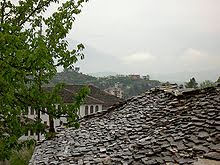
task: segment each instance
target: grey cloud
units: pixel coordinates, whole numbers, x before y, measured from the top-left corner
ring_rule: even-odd
[[[219,8],[220,4],[220,0],[186,0],[182,1],[172,0],[137,0],[92,0],[84,6],[82,13],[78,16],[73,29],[69,35],[70,38],[86,44],[86,49],[87,58],[77,64],[81,66],[82,71],[88,73],[92,72],[109,71],[124,73],[156,74],[157,73],[164,74],[168,73],[185,72],[195,73],[209,70],[217,75],[220,74],[220,64],[219,60],[220,56],[220,12]],[[206,79],[213,78],[207,75]]]

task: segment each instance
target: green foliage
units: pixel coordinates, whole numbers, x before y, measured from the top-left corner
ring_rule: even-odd
[[[74,126],[75,128],[79,128],[79,122],[78,124],[79,115],[78,117],[77,113],[80,108],[80,106],[84,101],[84,100],[86,97],[90,92],[90,91],[89,87],[86,87],[86,86],[82,88],[79,93],[77,93],[74,97],[73,95],[75,102],[74,100],[74,104],[70,104],[64,105],[64,103],[61,107],[61,112],[62,114],[66,114],[68,121],[67,126],[71,127]]]
[[[51,3],[59,3],[59,0],[21,0],[19,1],[5,0],[0,1],[0,88],[0,160],[10,159],[13,150],[19,150],[24,147],[26,142],[20,143],[19,138],[30,128],[37,132],[44,131],[45,128],[38,116],[35,121],[31,121],[26,118],[25,113],[27,106],[31,106],[36,109],[39,115],[42,110],[42,106],[48,108],[48,114],[50,117],[50,126],[53,127],[53,118],[57,118],[63,114],[57,111],[53,105],[53,104],[58,103],[62,104],[62,100],[58,95],[59,90],[62,89],[63,85],[58,85],[50,92],[42,90],[42,85],[48,83],[57,72],[57,67],[71,68],[80,56],[82,59],[84,56],[82,52],[84,48],[83,44],[78,45],[74,50],[68,50],[68,43],[65,39],[72,27],[75,20],[75,16],[80,13],[83,3],[89,0],[80,0],[76,1],[68,0],[60,6],[56,12],[46,18],[44,16],[44,12],[47,10]],[[70,123],[77,123],[73,114],[69,119]],[[78,105],[70,108],[77,108],[67,111],[71,111],[76,115]],[[82,97],[79,97],[79,103],[86,96],[82,94]],[[77,126],[77,124],[71,124]]]
[[[56,132],[47,132],[45,133],[45,137],[48,141],[49,140],[55,137],[56,136]]]
[[[198,88],[198,84],[195,79],[194,77],[190,79],[190,81],[185,83],[185,87],[188,88]]]
[[[98,80],[96,77],[94,77],[80,73],[76,72],[72,70],[65,70],[65,71],[58,73],[57,73],[51,81],[50,84],[53,85],[54,85],[61,82],[68,84],[89,84],[94,82]]]
[[[54,85],[60,82],[63,82],[69,84],[92,84],[104,90],[105,89],[115,86],[115,84],[119,84],[120,88],[124,91],[124,97],[127,98],[140,94],[153,87],[157,86],[161,83],[160,82],[155,80],[149,80],[150,76],[148,75],[143,79],[132,80],[129,76],[114,76],[104,77],[98,78],[87,75],[80,73],[78,73],[72,70],[66,70],[60,73],[57,73],[50,83]]]
[[[220,76],[216,82],[219,83],[220,83]]]
[[[28,165],[34,151],[34,149],[35,145],[33,145],[29,147],[25,147],[18,151],[16,150],[15,149],[12,153],[12,155],[9,161],[10,165]]]
[[[207,80],[203,81],[200,85],[200,89],[201,88],[211,87],[215,85],[214,84],[213,82],[209,80]]]

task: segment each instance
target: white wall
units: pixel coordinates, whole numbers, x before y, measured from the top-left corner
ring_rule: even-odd
[[[31,131],[29,129],[28,133],[28,137],[27,135],[24,135],[22,136],[18,139],[22,141],[26,140],[35,139],[37,141],[38,140],[38,136],[36,132],[33,132],[33,135],[31,135]],[[41,134],[40,132],[40,140],[44,140],[45,138],[44,134]]]
[[[85,116],[85,107],[88,106],[88,114],[89,116],[91,114],[90,109],[91,111],[91,106],[93,106],[93,113],[96,113],[96,111],[95,107],[98,106],[98,112],[101,112],[102,110],[102,105],[100,104],[95,104],[93,105],[82,105],[81,104],[80,109],[78,113],[79,117],[81,118]],[[63,126],[63,122],[64,123],[67,123],[67,119],[64,117],[59,118],[61,119],[54,119],[54,123],[55,129],[56,132],[56,127],[58,127]],[[28,132],[28,136],[23,135],[20,139],[21,140],[33,139],[37,140],[37,135],[34,131],[34,135],[30,135],[30,129]],[[49,126],[49,115],[45,114],[47,113],[44,114],[41,112],[40,116],[42,120],[41,122],[44,123]],[[28,113],[27,117],[34,120],[35,119],[37,118],[37,114],[35,110],[33,115],[31,115],[31,108],[29,105],[28,109]],[[43,140],[45,138],[44,135],[40,135],[40,139]],[[56,104],[56,109],[58,109],[58,104]],[[61,124],[62,122],[62,125],[59,124]]]
[[[86,106],[88,107],[88,115],[90,115],[96,113],[97,113],[96,110],[96,106],[98,106],[98,112],[101,112],[102,110],[102,105],[100,104],[93,104],[95,105],[81,105],[79,113],[80,118],[84,117],[85,116],[86,116],[85,112]],[[93,113],[91,113],[91,106],[93,106]]]

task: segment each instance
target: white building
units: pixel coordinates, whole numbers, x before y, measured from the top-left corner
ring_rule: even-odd
[[[119,86],[118,84],[114,84],[116,85],[113,87],[108,88],[104,90],[106,92],[119,98],[122,98],[123,96],[123,91]]]
[[[121,101],[120,99],[105,92],[101,90],[100,89],[90,85],[89,87],[90,89],[90,93],[85,100],[84,104],[81,105],[78,114],[80,119],[81,118],[85,116],[90,115],[91,115],[95,113],[100,112]],[[60,93],[61,97],[62,97],[65,104],[68,104],[73,103],[74,99],[74,94],[78,93],[83,86],[81,85],[66,85],[62,91]],[[28,118],[34,121],[37,117],[38,113],[35,109],[30,106],[29,105],[26,113]],[[38,137],[37,133],[30,129],[27,133],[20,138],[22,140],[33,139],[33,138],[37,141]],[[61,127],[65,125],[66,122],[67,124],[67,120],[64,116],[59,119],[54,119],[54,122],[55,132],[57,127]],[[40,113],[40,117],[42,121],[45,125],[49,126],[49,115],[41,111]],[[59,104],[55,104],[55,107],[58,111],[60,107]],[[40,138],[41,140],[45,138],[43,134],[40,134]],[[51,87],[47,87],[46,90],[50,90],[53,88]],[[47,111],[46,109],[43,110]]]

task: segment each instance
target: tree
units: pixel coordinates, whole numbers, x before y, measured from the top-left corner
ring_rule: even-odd
[[[220,75],[218,79],[218,80],[215,82],[220,83]]]
[[[75,16],[81,12],[82,5],[89,0],[77,0],[79,1],[68,0],[59,7],[58,10],[48,17],[44,17],[44,13],[52,3],[59,3],[59,0],[21,0],[16,2],[11,0],[2,0],[0,3],[0,86],[0,160],[9,159],[13,150],[18,150],[25,145],[29,145],[29,141],[21,142],[18,140],[28,129],[32,128],[38,133],[45,130],[45,126],[41,123],[40,116],[40,112],[43,111],[50,116],[50,131],[53,132],[53,119],[58,118],[64,114],[68,115],[69,125],[78,127],[77,116],[77,111],[80,105],[88,93],[88,88],[83,89],[76,97],[75,103],[67,106],[64,105],[61,98],[58,94],[64,85],[59,84],[51,91],[47,91],[43,90],[42,85],[47,84],[57,72],[57,67],[71,68],[78,59],[84,57],[82,52],[85,47],[81,44],[77,45],[76,49],[72,50],[68,50],[68,43],[65,38],[71,29],[75,19]],[[28,120],[25,115],[25,109],[30,105],[36,109],[38,113],[37,119],[33,121]],[[52,104],[60,103],[63,108],[58,112]],[[44,111],[45,106],[48,111]]]
[[[203,81],[200,85],[200,89],[201,88],[211,87],[215,85],[214,84],[213,82],[209,80],[207,80]]]
[[[185,83],[185,87],[188,88],[198,88],[198,84],[195,79],[194,77],[192,78],[191,78],[189,82]]]
[[[150,75],[147,75],[142,77],[144,78],[142,79],[146,80],[150,80]]]

